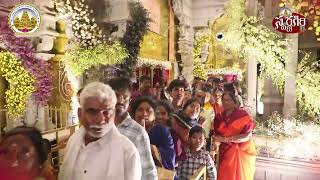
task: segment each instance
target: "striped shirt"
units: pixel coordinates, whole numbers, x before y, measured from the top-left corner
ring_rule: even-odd
[[[156,167],[153,160],[151,152],[150,143],[149,137],[145,129],[128,115],[125,120],[124,120],[119,124],[117,126],[118,130],[132,142],[133,142],[137,149],[139,153],[141,161],[142,171],[142,180],[158,180]]]

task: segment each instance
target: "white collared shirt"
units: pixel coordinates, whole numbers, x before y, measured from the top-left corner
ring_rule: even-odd
[[[98,140],[85,145],[84,142],[85,129],[82,127],[72,135],[68,143],[65,156],[64,162],[60,169],[59,180],[141,180],[141,167],[139,153],[133,144],[125,136],[121,135],[114,125],[113,128],[104,136]]]

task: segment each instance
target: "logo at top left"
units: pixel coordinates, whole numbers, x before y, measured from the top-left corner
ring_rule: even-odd
[[[11,11],[8,21],[9,19],[9,24],[13,31],[20,34],[29,34],[34,32],[39,28],[41,20],[40,15],[37,9],[31,5],[27,4],[22,4],[17,6]]]

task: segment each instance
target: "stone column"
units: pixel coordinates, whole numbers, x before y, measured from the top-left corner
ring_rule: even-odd
[[[187,81],[190,85],[193,79],[193,49],[194,33],[193,28],[191,25],[191,21],[188,13],[190,13],[190,9],[188,6],[188,2],[190,5],[190,1],[182,0],[175,0],[177,1],[173,1],[173,7],[175,14],[179,20],[179,32],[178,49],[178,53],[180,53],[182,61],[183,67],[182,71],[182,75]]]
[[[172,6],[172,1],[170,0],[168,0],[169,14],[169,20],[168,37],[168,59],[172,66],[174,62],[175,64],[175,58],[176,60],[175,53],[176,55],[175,48],[175,27],[174,16],[174,12]],[[171,81],[174,77],[174,70],[173,65],[171,69],[169,72],[169,80]]]
[[[252,116],[256,116],[257,98],[257,61],[255,57],[256,56],[250,56],[247,63],[247,97],[246,106],[248,106],[251,112],[250,112]]]
[[[285,118],[289,118],[295,116],[297,112],[296,103],[297,99],[296,98],[296,76],[298,57],[298,34],[289,34],[288,33],[287,38],[291,40],[291,43],[287,46],[288,52],[288,62],[286,63],[285,68],[289,75],[287,76],[285,80],[284,95],[284,101],[283,114]]]
[[[247,95],[248,93],[246,104],[248,107],[252,116],[256,117],[257,99],[257,61],[255,56],[254,55],[250,55],[248,58],[247,67]],[[250,16],[256,16],[257,14],[258,1],[256,0],[250,0],[248,1],[247,10],[247,14]]]

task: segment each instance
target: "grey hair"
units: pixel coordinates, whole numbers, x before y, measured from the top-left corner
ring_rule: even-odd
[[[109,85],[99,82],[92,82],[85,86],[80,95],[80,104],[82,108],[85,103],[86,99],[90,97],[97,97],[102,103],[106,104],[106,102],[107,102],[111,103],[112,107],[115,107],[117,100],[115,92],[112,89]]]

